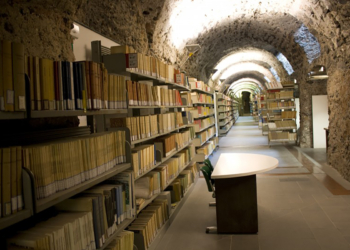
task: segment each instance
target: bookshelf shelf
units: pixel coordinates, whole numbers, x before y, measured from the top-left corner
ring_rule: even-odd
[[[0,230],[15,224],[24,220],[31,217],[32,215],[31,211],[29,209],[25,209],[9,216],[0,218]]]
[[[219,129],[220,135],[228,133],[232,126],[229,127],[229,128],[225,130],[224,129],[220,129],[220,131]]]
[[[216,136],[215,135],[214,133],[213,135],[212,135],[205,140],[204,142],[200,143],[200,139],[199,138],[195,138],[193,141],[193,145],[196,147],[201,147],[211,139]]]
[[[216,115],[214,114],[215,113],[203,116],[199,116],[195,118],[192,119],[201,119],[209,117]]]
[[[192,125],[190,123],[189,125],[185,125],[174,129],[164,133],[159,134],[146,138],[138,140],[133,141],[132,140],[131,145],[133,145],[147,141],[154,139],[161,136],[166,135],[172,132],[182,129],[186,128]]]
[[[194,88],[192,89],[191,90],[191,91],[196,92],[203,93],[211,95],[215,94],[213,92],[209,92],[204,90]]]
[[[290,109],[294,109],[297,107],[293,106],[288,106],[290,107],[280,107],[271,109],[267,109],[271,111],[276,110]]]
[[[138,215],[141,211],[143,209],[153,201],[159,194],[156,194],[154,195],[150,198],[146,200],[145,201],[142,205],[137,211],[137,213]],[[185,165],[176,175],[173,179],[172,178],[164,188],[165,189],[161,191],[163,191],[177,178],[184,169],[192,163],[194,163],[193,160],[192,160],[185,164]]]
[[[203,103],[197,102],[199,103],[193,103],[193,105],[214,105],[214,103]]]
[[[215,122],[214,124],[212,124],[204,128],[203,128],[196,132],[194,133],[199,133],[204,131],[211,127],[215,126]]]
[[[198,163],[204,162],[204,160],[208,159],[210,155],[212,155],[215,150],[217,147],[217,145],[216,145],[211,152],[208,153],[208,155],[200,154],[196,154],[194,161]]]
[[[190,108],[194,106],[190,105],[188,106],[129,106],[129,109],[158,109],[173,108]]]
[[[282,127],[278,128],[269,128],[270,131],[278,131],[289,130],[293,130],[298,128],[295,127]]]
[[[263,132],[267,133],[269,145],[272,142],[277,142],[281,143],[286,142],[293,142],[297,143],[297,135],[295,132],[297,128],[295,121],[292,117],[297,115],[295,111],[283,111],[284,110],[293,110],[297,107],[293,106],[280,107],[280,105],[294,105],[294,99],[292,90],[285,91],[281,90],[281,91],[268,92],[266,101],[269,105],[269,103],[274,102],[274,106],[279,106],[279,107],[267,109],[267,129],[264,129]],[[291,117],[291,119],[281,118],[284,117]],[[283,101],[286,100],[286,102]],[[283,112],[277,112],[281,111]]]
[[[25,112],[4,112],[0,111],[0,120],[4,120],[19,119],[25,119],[27,117],[27,113]]]
[[[58,203],[75,195],[100,183],[105,180],[109,179],[109,178],[130,168],[132,164],[128,163],[124,163],[126,164],[119,164],[115,167],[104,173],[94,178],[84,182],[66,190],[62,191],[61,191],[46,198],[34,201],[34,209],[36,213],[40,212]]]
[[[82,116],[101,115],[122,114],[127,114],[128,109],[104,109],[102,110],[90,111],[90,110],[85,112],[82,110],[65,110],[39,111],[32,111],[31,114],[31,118],[38,118],[55,117],[59,117],[78,116]]]
[[[231,122],[231,121],[235,119],[233,118],[230,119],[230,120],[224,123],[220,122],[219,125],[220,126],[224,126]]]
[[[267,102],[273,101],[288,100],[293,100],[296,98],[292,97],[288,97],[284,98],[279,98],[271,99],[267,99]]]
[[[183,205],[186,201],[194,189],[194,187],[197,182],[199,178],[198,175],[195,178],[194,182],[188,189],[184,194],[182,200],[177,203],[176,204],[175,208],[171,209],[170,217],[169,218],[158,232],[155,238],[149,247],[148,250],[156,250],[157,247],[161,240],[181,209]],[[137,245],[139,239],[135,238],[135,244]]]
[[[165,79],[155,75],[146,74],[142,72],[141,72],[137,69],[132,69],[126,68],[125,54],[110,54],[112,55],[107,55],[103,56],[103,61],[109,73],[123,75],[129,77],[133,80],[153,80],[157,81],[155,85],[169,85],[173,88],[178,89],[184,91],[190,91],[190,88],[187,87],[179,84],[170,82]]]
[[[97,250],[102,250],[106,248],[117,236],[131,224],[134,220],[135,219],[125,219],[122,223],[117,226],[117,230],[111,236],[105,240],[105,242],[101,248],[97,248]]]
[[[168,156],[164,158],[162,158],[160,162],[158,162],[150,169],[145,172],[141,175],[135,178],[135,180],[139,179],[156,168],[167,161],[168,160],[173,156],[175,155],[187,147],[191,144],[191,141],[184,146],[175,151]]]

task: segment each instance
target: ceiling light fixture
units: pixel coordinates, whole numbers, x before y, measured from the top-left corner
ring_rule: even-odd
[[[321,65],[317,65],[312,68],[312,69],[308,74],[308,79],[313,81],[317,80],[321,80],[328,79],[328,77],[327,72],[325,67]]]

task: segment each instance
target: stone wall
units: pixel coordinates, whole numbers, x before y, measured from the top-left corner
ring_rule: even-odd
[[[0,7],[0,40],[8,40],[18,42],[25,44],[25,53],[29,55],[58,60],[68,60],[73,61],[74,57],[72,49],[72,40],[70,35],[70,31],[73,21],[77,21],[86,25],[96,31],[111,38],[121,44],[126,44],[132,46],[140,52],[148,53],[149,48],[146,29],[145,18],[143,12],[144,6],[140,4],[138,0],[130,1],[116,1],[108,0],[104,1],[90,0],[81,0],[77,1],[73,0],[58,1],[52,0],[30,0],[26,1],[20,0],[14,0],[5,2],[1,0]]]
[[[337,67],[329,73],[330,77],[328,81],[328,88],[327,86],[328,93],[329,115],[329,137],[328,160],[329,165],[338,170],[341,175],[350,182],[350,108],[350,71],[348,66],[344,63],[338,61]]]

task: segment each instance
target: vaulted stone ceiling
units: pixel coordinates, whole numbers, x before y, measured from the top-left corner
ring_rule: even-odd
[[[283,0],[260,1],[252,0],[231,1],[227,0],[208,1],[204,0],[165,0],[155,1],[141,1],[146,16],[148,31],[148,37],[152,37],[152,50],[158,55],[167,59],[171,62],[179,65],[187,55],[185,47],[186,44],[199,44],[202,48],[182,67],[191,75],[207,81],[213,69],[219,61],[230,53],[247,48],[253,48],[269,52],[275,56],[279,53],[283,54],[292,66],[295,72],[291,79],[304,77],[309,69],[312,61],[318,58],[329,68],[332,64],[325,55],[332,54],[337,47],[342,46],[349,31],[347,25],[342,25],[345,21],[338,15],[349,16],[349,12],[343,9],[350,6],[349,1]],[[281,71],[277,71],[281,79],[286,77],[281,75]],[[337,34],[338,38],[333,37]]]

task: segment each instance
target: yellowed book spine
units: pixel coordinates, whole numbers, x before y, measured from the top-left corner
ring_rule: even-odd
[[[13,43],[12,46],[12,52],[13,74],[13,80],[15,96],[14,105],[15,103],[15,111],[25,111],[26,109],[26,102],[25,97],[26,93],[25,84],[25,66],[24,49],[24,45],[19,43]]]
[[[9,148],[3,148],[2,151],[2,173],[1,177],[2,193],[2,202],[1,200],[2,206],[2,217],[10,216],[12,211],[11,206],[11,149]]]
[[[14,111],[14,89],[13,85],[12,66],[12,45],[10,41],[3,41],[2,44],[3,63],[2,72],[4,91],[3,89],[4,99],[4,110],[7,111]]]
[[[17,151],[16,147],[11,147],[11,202],[12,214],[18,213],[17,212],[17,176],[18,178],[17,171]]]
[[[41,99],[42,103],[41,104],[42,110],[49,110],[49,102],[50,98],[49,89],[49,71],[48,67],[49,67],[48,59],[39,58],[40,62],[40,87]]]
[[[4,111],[5,110],[4,101],[4,89],[3,72],[3,48],[2,41],[0,41],[0,74],[1,72],[0,81],[0,111]],[[0,218],[1,216],[1,211],[0,213]]]

